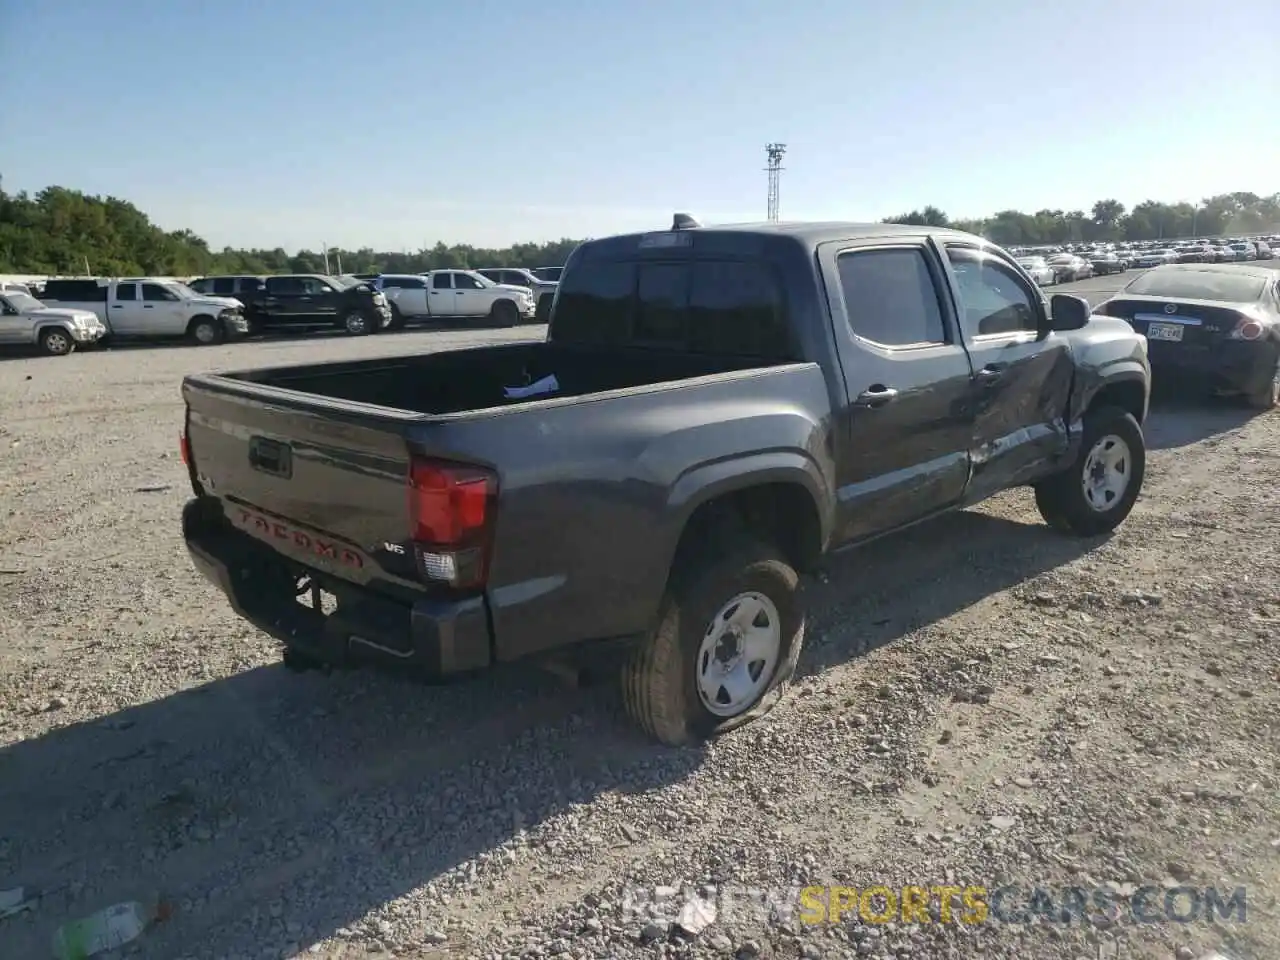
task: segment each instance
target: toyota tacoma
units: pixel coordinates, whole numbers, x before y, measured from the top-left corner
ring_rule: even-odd
[[[678,214],[671,230],[588,240],[567,261],[545,339],[439,352],[186,377],[182,453],[194,494],[183,512],[184,535],[195,565],[245,618],[282,642],[286,663],[299,668],[374,660],[453,675],[515,660],[546,660],[580,670],[620,669],[627,710],[650,735],[669,745],[705,738],[759,715],[777,701],[801,654],[805,620],[799,581],[834,547],[860,543],[1013,487],[1030,487],[1044,520],[1066,534],[1089,538],[1111,531],[1127,517],[1141,489],[1150,377],[1145,340],[1122,319],[1092,316],[1087,301],[1063,294],[1049,300],[1009,254],[972,234],[928,227],[826,223],[710,227]]]

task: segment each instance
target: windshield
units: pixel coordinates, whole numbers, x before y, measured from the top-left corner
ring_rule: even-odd
[[[325,278],[331,283],[339,289],[346,289],[367,282],[350,275],[339,275]]]
[[[1261,297],[1266,281],[1259,277],[1247,274],[1229,273],[1223,270],[1157,270],[1142,274],[1125,288],[1127,293],[1173,299],[1199,299],[1239,303],[1256,301]]]
[[[31,295],[18,292],[8,292],[3,295],[11,306],[20,312],[25,313],[40,309],[44,309],[45,305],[40,301]]]
[[[1040,257],[1019,258],[1018,263],[1025,268],[1034,268],[1044,266],[1046,262],[1044,258]]]
[[[471,271],[465,271],[467,275],[472,277],[478,281],[483,287],[495,287],[500,286],[488,277],[482,274]]]
[[[1071,262],[1076,259],[1073,255],[1065,254],[1059,254],[1049,258],[1049,263],[1062,263]]]
[[[174,281],[163,283],[166,288],[185,299],[196,298],[205,296],[186,284]]]

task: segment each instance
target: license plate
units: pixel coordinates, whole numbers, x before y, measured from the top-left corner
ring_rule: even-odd
[[[1152,322],[1148,325],[1146,335],[1149,340],[1166,341],[1179,341],[1183,340],[1184,327],[1178,323]]]

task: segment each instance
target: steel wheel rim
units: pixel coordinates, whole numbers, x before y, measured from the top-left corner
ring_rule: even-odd
[[[779,660],[781,648],[781,618],[776,604],[762,592],[750,591],[739,594],[724,604],[710,620],[700,645],[695,665],[699,698],[707,711],[718,717],[733,717],[752,706],[764,692]]]
[[[68,352],[70,341],[66,335],[59,332],[53,332],[45,336],[45,341],[47,349],[52,353],[57,354],[63,354]]]
[[[1086,503],[1095,512],[1107,512],[1120,502],[1128,488],[1132,474],[1132,453],[1126,441],[1118,436],[1110,434],[1099,439],[1091,449],[1086,459],[1082,475],[1082,487]]]
[[[216,336],[216,332],[211,324],[198,324],[195,330],[195,334],[197,341],[203,344],[209,344],[213,342]]]
[[[367,323],[364,317],[358,314],[352,314],[347,316],[346,325],[347,330],[352,333],[363,333],[367,326]]]

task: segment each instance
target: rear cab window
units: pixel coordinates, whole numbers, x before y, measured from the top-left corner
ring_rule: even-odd
[[[46,282],[43,299],[73,302],[105,302],[107,298],[107,287],[92,279],[80,279],[76,280],[50,280]]]
[[[762,261],[706,259],[590,262],[566,276],[561,284],[552,328],[555,341],[633,347],[658,350],[757,357],[777,361],[799,359],[790,334],[781,283],[772,265]]]

